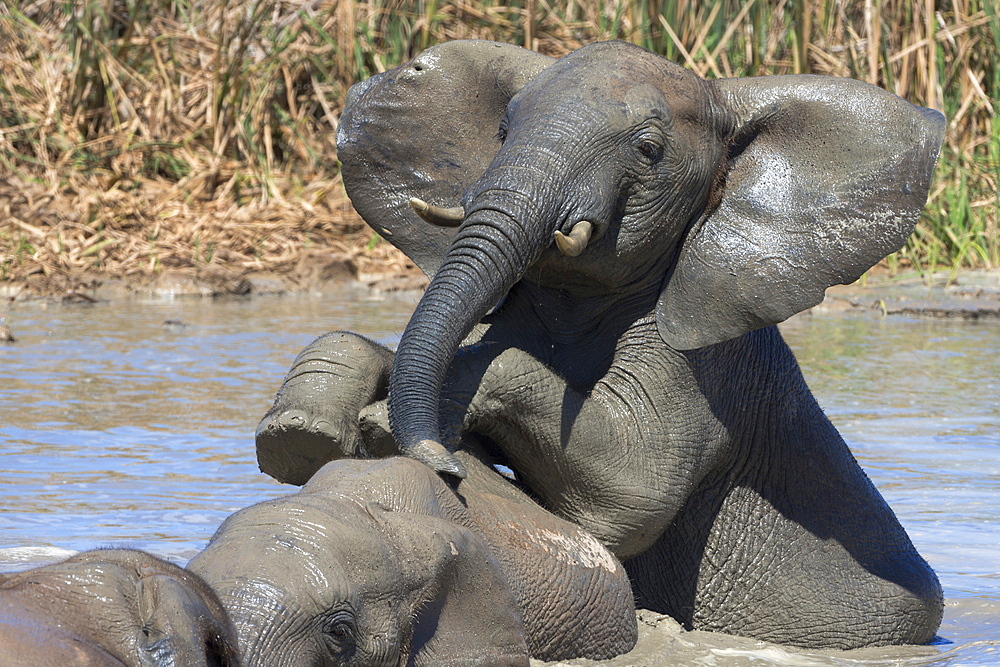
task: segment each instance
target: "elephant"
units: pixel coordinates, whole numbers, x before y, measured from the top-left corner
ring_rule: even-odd
[[[173,665],[221,667],[240,665],[235,631],[215,593],[194,574],[145,552],[126,549],[101,549],[80,553],[61,562],[24,571],[0,575],[0,651],[4,665],[123,665],[134,666]]]
[[[628,579],[621,564],[594,537],[546,512],[464,451],[470,475],[453,489],[427,466],[410,458],[344,459],[325,464],[297,493],[251,506],[230,516],[188,567],[212,585],[235,623],[246,665],[529,665],[529,656],[550,660],[580,657],[609,658],[632,649],[637,639],[637,623]],[[384,437],[389,437],[383,409]]]
[[[925,202],[944,131],[944,117],[863,82],[807,74],[707,80],[647,50],[622,42],[595,42],[557,60],[507,44],[471,40],[434,45],[405,64],[357,84],[349,90],[337,137],[346,193],[367,223],[432,277],[394,352],[359,336],[342,338],[340,350],[326,358],[299,355],[284,385],[300,383],[313,365],[329,367],[338,400],[332,411],[280,393],[256,432],[260,468],[281,480],[302,482],[324,461],[367,453],[359,414],[384,398],[397,450],[452,478],[467,473],[455,452],[472,434],[545,508],[594,535],[625,563],[639,605],[671,616],[686,626],[808,647],[842,648],[931,641],[944,611],[940,582],[813,397],[776,324],[820,302],[828,286],[851,282],[906,241]]]

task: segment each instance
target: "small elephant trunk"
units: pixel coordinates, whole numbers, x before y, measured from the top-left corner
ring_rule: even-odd
[[[465,477],[464,467],[440,444],[439,399],[448,368],[460,344],[480,320],[503,299],[507,292],[552,242],[554,229],[544,224],[525,224],[522,220],[539,218],[537,210],[529,217],[512,214],[509,206],[510,192],[505,191],[505,206],[491,206],[478,199],[455,238],[444,263],[434,277],[404,331],[396,353],[390,377],[388,408],[390,425],[401,451],[429,465],[437,471]]]

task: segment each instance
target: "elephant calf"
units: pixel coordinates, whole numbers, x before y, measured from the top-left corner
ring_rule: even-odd
[[[168,665],[225,667],[239,665],[236,634],[217,596],[203,581],[188,571],[143,552],[131,550],[95,550],[76,555],[62,562],[12,574],[0,575],[0,655],[5,666],[69,665],[134,666]]]
[[[222,524],[206,549],[187,565],[215,588],[234,621],[247,665],[528,665],[528,658],[559,659],[575,657],[608,658],[632,649],[638,635],[628,578],[619,562],[590,535],[544,511],[472,457],[461,453],[471,475],[454,491],[425,465],[403,457],[380,460],[344,460],[326,464],[299,492],[238,511]]]

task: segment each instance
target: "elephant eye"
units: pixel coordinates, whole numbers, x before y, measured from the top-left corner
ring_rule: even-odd
[[[342,656],[352,650],[355,644],[356,627],[353,615],[346,611],[339,611],[326,621],[322,632],[323,640],[330,654],[334,656]]]
[[[500,142],[501,146],[505,141],[507,137],[507,128],[506,117],[500,124],[496,138]]]
[[[647,159],[653,163],[657,162],[662,158],[663,152],[663,148],[660,144],[648,139],[644,139],[639,142],[637,147],[640,153]]]

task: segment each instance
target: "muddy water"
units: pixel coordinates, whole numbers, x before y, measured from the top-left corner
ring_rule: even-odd
[[[410,299],[373,300],[365,294],[347,292],[338,295],[226,300],[131,301],[87,306],[21,306],[5,313],[19,341],[0,348],[0,569],[17,569],[57,558],[66,552],[112,544],[140,547],[183,563],[202,547],[221,520],[235,509],[291,490],[257,472],[251,436],[296,352],[320,332],[336,329],[354,330],[394,345],[414,304]],[[655,629],[643,623],[643,652],[617,664],[800,665],[1000,665],[1000,324],[816,314],[798,317],[782,326],[816,394],[943,582],[948,600],[937,646],[849,653],[807,653],[716,635],[680,633],[665,620]]]
[[[373,302],[347,292],[324,299],[309,296],[244,300],[192,299],[47,308],[25,307],[7,315],[8,324],[18,337],[16,345],[0,345],[0,542],[0,567],[21,557],[20,547],[48,546],[76,550],[109,544],[132,545],[183,561],[201,549],[219,523],[233,511],[257,501],[293,490],[258,472],[252,435],[296,353],[322,330],[340,328],[358,331],[387,342],[396,342],[413,307],[412,299]]]

